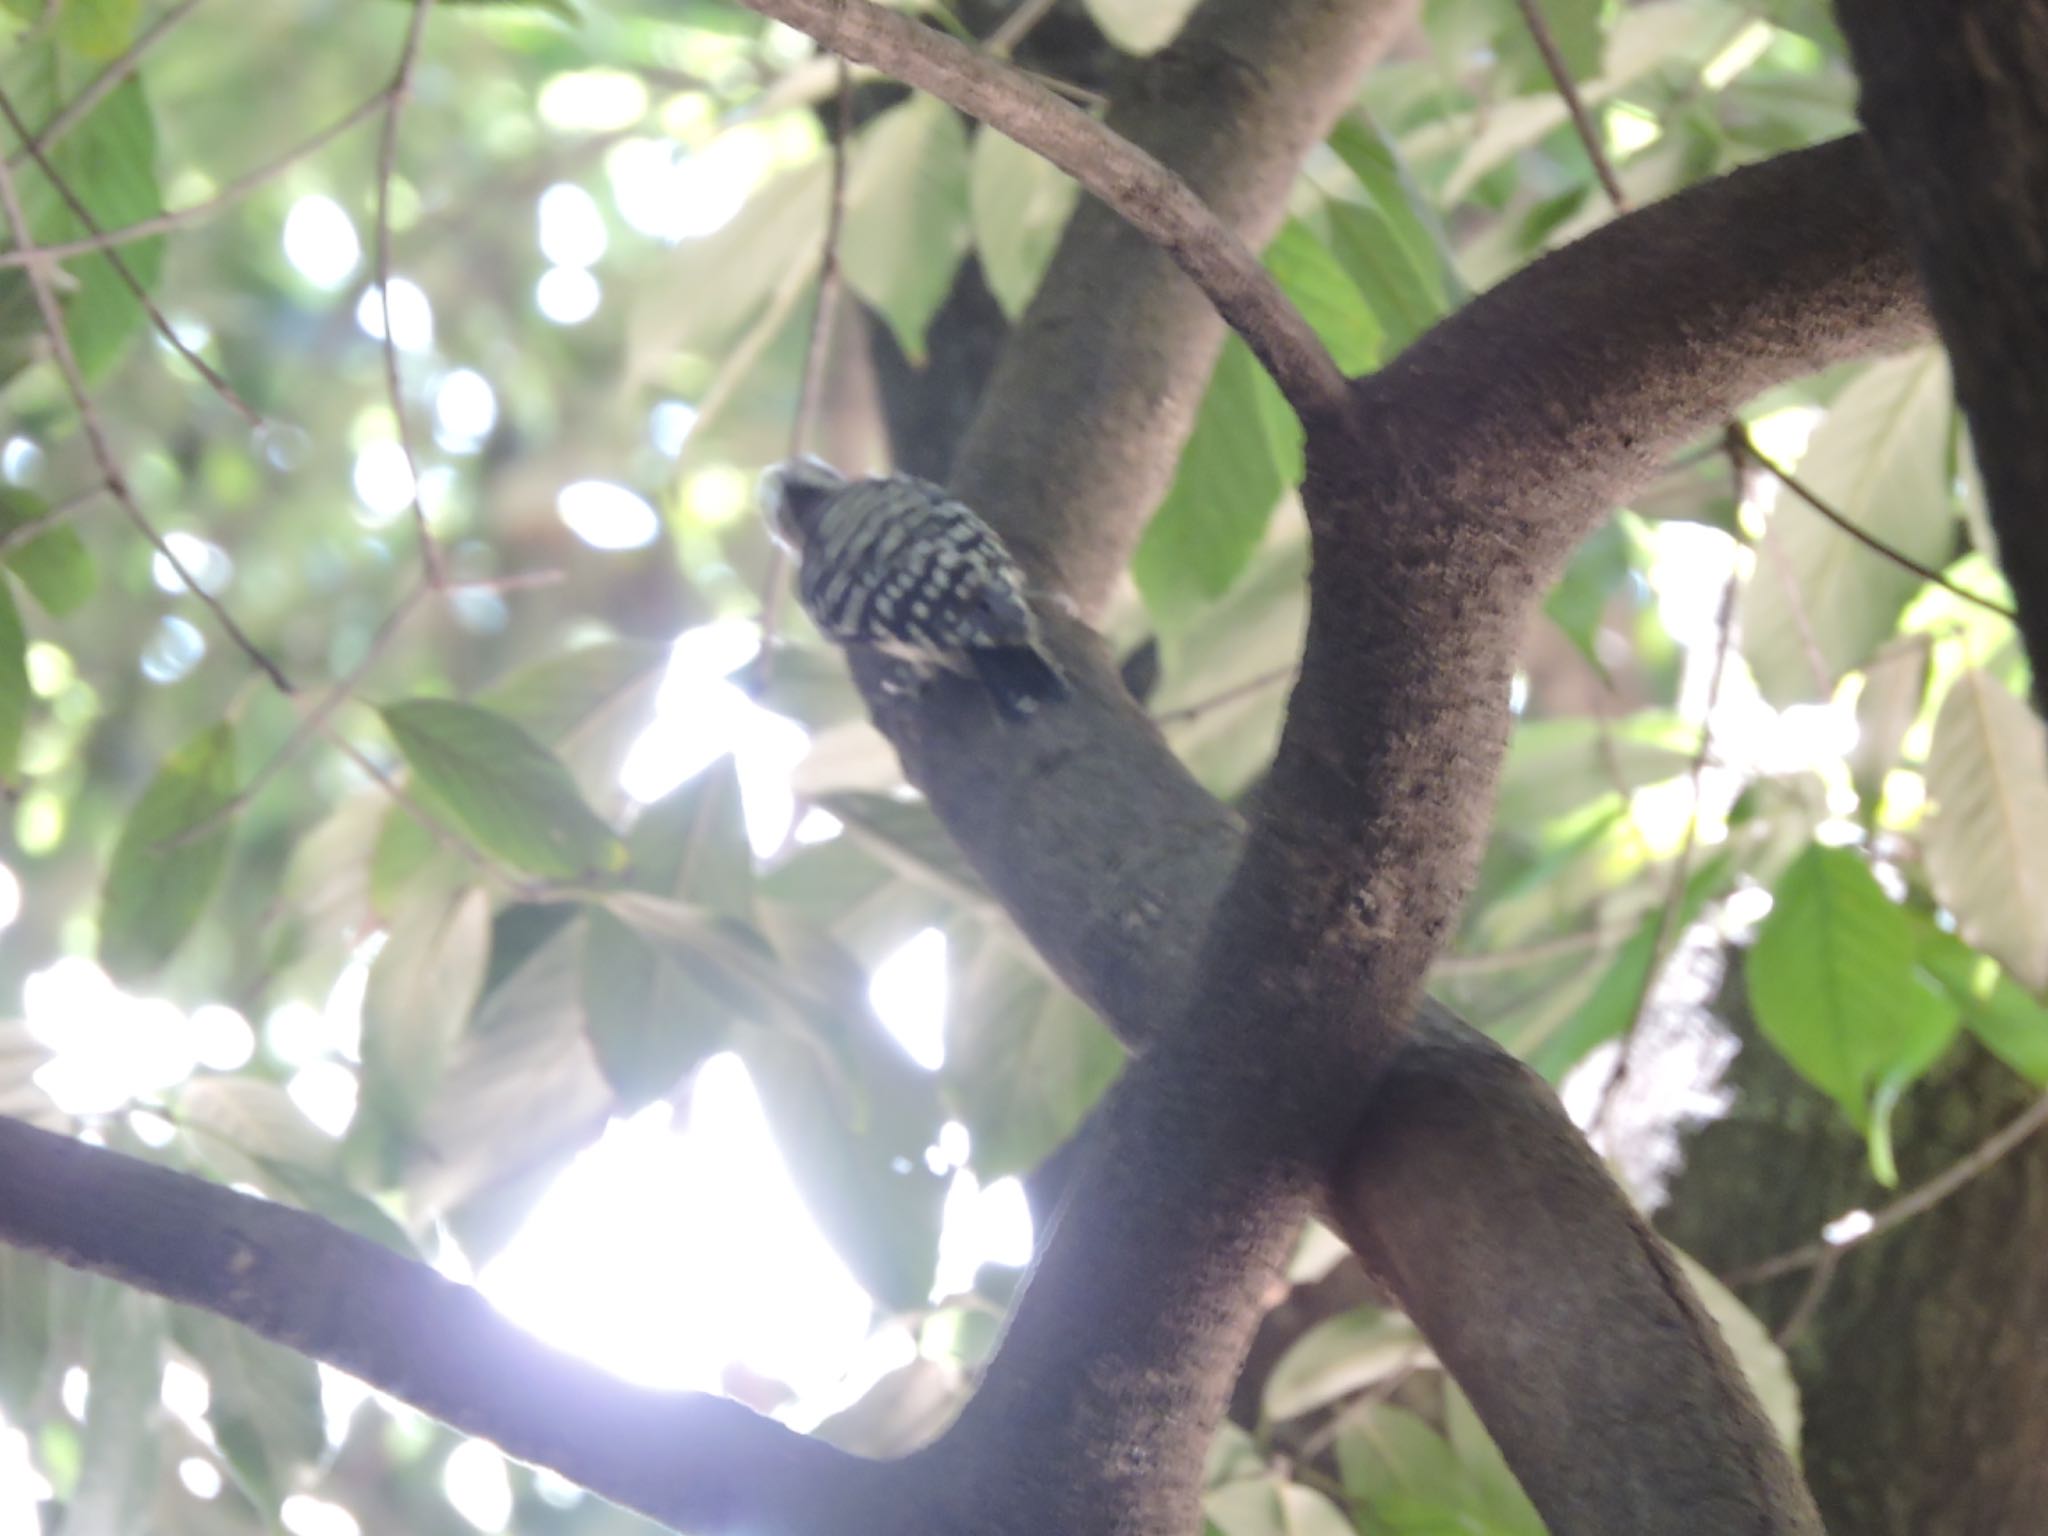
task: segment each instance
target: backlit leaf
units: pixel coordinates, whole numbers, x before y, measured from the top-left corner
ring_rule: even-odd
[[[887,320],[905,354],[915,361],[923,360],[925,329],[945,298],[969,241],[969,163],[966,133],[959,115],[936,98],[920,94],[880,115],[860,137],[849,169],[840,256],[847,284]]]
[[[99,959],[110,975],[124,984],[145,980],[172,956],[201,917],[226,860],[231,824],[218,818],[235,794],[235,738],[232,726],[224,721],[198,734],[169,757],[130,813],[113,850],[102,892],[99,925]],[[194,838],[184,834],[209,821],[218,823]]]
[[[1832,1097],[1861,1129],[1870,1126],[1872,1098],[1881,1087],[1902,1085],[1926,1069],[1951,1040],[1960,1020],[1954,1004],[1931,989],[1915,970],[1913,931],[1906,914],[1889,899],[1861,857],[1851,849],[1812,846],[1788,869],[1772,892],[1774,904],[1746,961],[1750,995],[1760,1030],[1799,1072]]]
[[[98,579],[90,556],[75,530],[59,523],[7,551],[5,562],[45,611],[59,618],[76,611],[93,593]],[[48,508],[41,498],[17,488],[0,486],[0,539],[48,515]]]
[[[608,826],[585,804],[570,773],[551,752],[513,722],[476,706],[446,700],[418,699],[387,706],[380,712],[411,769],[479,847],[516,868],[535,875],[564,879],[617,871],[624,864],[624,848]]]
[[[976,250],[987,283],[1007,316],[1016,320],[1034,295],[1080,192],[1076,183],[1046,160],[1000,133],[983,126],[974,136],[970,177],[970,205]]]
[[[1963,935],[2036,991],[2048,989],[2048,801],[2048,733],[2029,707],[1986,671],[1972,667],[1952,684],[1937,717],[1925,773],[1935,810],[1925,825],[1924,846],[1935,893],[1955,914]]]

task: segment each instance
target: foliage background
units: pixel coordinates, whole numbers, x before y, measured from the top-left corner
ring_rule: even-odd
[[[0,625],[0,736],[19,909],[0,943],[0,994],[25,1003],[0,1040],[0,1107],[289,1200],[452,1267],[484,1265],[609,1116],[689,1094],[699,1064],[736,1050],[814,1217],[883,1316],[919,1348],[831,1431],[863,1450],[914,1444],[957,1403],[1014,1277],[990,1267],[970,1294],[932,1297],[945,1185],[924,1152],[956,1120],[980,1183],[1028,1173],[1061,1145],[1117,1068],[1109,1037],[1045,974],[899,779],[831,651],[787,611],[772,672],[743,659],[773,560],[750,506],[752,474],[789,447],[830,208],[833,71],[802,40],[723,3],[440,6],[408,59],[409,6],[7,0],[0,91],[35,126],[135,48],[142,62],[57,142],[52,166],[102,229],[198,207],[122,253],[169,329],[227,379],[258,427],[171,348],[102,257],[65,263],[65,331],[135,508],[302,693],[272,690],[111,499],[20,264],[0,269],[0,512],[12,528]],[[1433,990],[1560,1083],[1641,1175],[1702,1089],[1655,1048],[1734,962],[1763,1035],[1863,1140],[1877,1185],[1895,1181],[1891,1108],[1969,1032],[2028,1080],[2048,1083],[2048,887],[2026,854],[2048,843],[2041,737],[2006,621],[2003,590],[1941,354],[1931,350],[1787,387],[1748,411],[1754,442],[1830,509],[1923,568],[1858,544],[1751,459],[1704,441],[1580,552],[1527,642],[1517,728],[1480,888]],[[312,1365],[211,1322],[11,1254],[0,1260],[0,1404],[70,1529],[231,1529],[460,1528],[440,1483],[452,1437],[380,1403],[330,1437]],[[1469,295],[1612,215],[1518,8],[1504,0],[1437,0],[1306,173],[1267,262],[1349,370],[1372,368]],[[1229,344],[1110,627],[1126,649],[1156,648],[1155,714],[1206,785],[1235,799],[1269,758],[1303,622],[1299,428],[1247,352]],[[876,379],[923,360],[949,294],[981,282],[1012,318],[1028,301],[1075,194],[1059,174],[931,101],[858,79],[838,254],[845,282],[816,446],[852,466],[889,462]],[[1268,1379],[1256,1421],[1218,1444],[1210,1516],[1221,1532],[1535,1528],[1481,1430],[1396,1317],[1360,1311],[1307,1334]],[[1545,10],[1633,203],[1853,127],[1854,83],[1818,0],[1558,0]],[[946,935],[946,1057],[927,1073],[887,1037],[865,996],[875,968],[928,927]],[[510,1524],[596,1530],[628,1518],[512,1468]],[[1161,46],[1187,8],[1170,0],[1089,0],[1086,17],[1127,51]],[[9,157],[34,245],[89,233],[18,147]],[[1797,1428],[1784,1359],[1732,1298],[1716,1295],[1784,1426]],[[290,1085],[316,1064],[361,1094],[339,1139],[317,1130]],[[426,517],[458,586],[423,599],[403,419]],[[65,1090],[64,1063],[117,1054],[130,1073],[101,1103]],[[253,1055],[216,1066],[194,1042],[225,1006],[249,1025]],[[374,285],[388,216],[399,386],[389,389]],[[712,679],[720,663],[808,736],[805,754]],[[297,742],[303,710],[338,678],[352,682],[326,741]],[[377,145],[400,61],[408,73],[389,178]],[[159,1389],[168,1361],[211,1383],[203,1410]],[[79,966],[88,957],[159,1010],[118,1007]],[[214,1464],[227,1486],[202,1499],[177,1466]],[[1609,1102],[1618,1040],[1641,1046]]]

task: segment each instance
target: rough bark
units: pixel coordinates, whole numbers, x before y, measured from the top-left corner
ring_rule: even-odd
[[[1844,1255],[1792,1343],[1790,1356],[1803,1395],[1805,1472],[1831,1531],[1849,1536],[2032,1536],[2048,1504],[2048,1371],[2040,1341],[2048,1335],[2048,1271],[2035,1258],[2048,1244],[2048,1139],[2036,1136],[1934,1209]],[[1812,1241],[1824,1224],[1851,1210],[1877,1208],[1896,1195],[1875,1185],[1863,1146],[1830,1103],[1757,1040],[1737,975],[1725,986],[1715,1011],[1745,1042],[1728,1080],[1738,1096],[1729,1112],[1688,1139],[1685,1165],[1659,1225],[1711,1268],[1727,1274]],[[2032,1101],[2034,1091],[1988,1053],[1966,1043],[1909,1095],[1895,1119],[1902,1185],[1910,1189],[1964,1157]],[[1741,1292],[1767,1324],[1781,1328],[1807,1298],[1812,1275],[1802,1271]]]
[[[1971,426],[2005,572],[2015,591],[2034,674],[2036,699],[2048,711],[2048,453],[2048,214],[2048,4],[2041,0],[1963,0],[1936,6],[1909,0],[1839,0],[1838,11],[1862,85],[1861,114],[1886,168],[1888,187],[1932,300],[1934,314],[1953,362],[1957,392]]]

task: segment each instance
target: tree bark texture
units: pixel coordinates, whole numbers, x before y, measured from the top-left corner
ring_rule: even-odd
[[[2048,1505],[2048,1266],[2048,1139],[2037,1135],[1931,1210],[1847,1253],[1813,1301],[1810,1273],[1790,1274],[1740,1292],[1769,1326],[1780,1329],[1804,1307],[1807,1316],[1788,1350],[1804,1402],[1803,1462],[1809,1483],[1834,1536],[2035,1536]],[[1714,1012],[1744,1043],[1728,1079],[1737,1096],[1729,1113],[1687,1138],[1685,1166],[1658,1225],[1711,1269],[1727,1274],[1812,1241],[1827,1222],[1856,1209],[1877,1209],[1897,1194],[1874,1183],[1863,1144],[1831,1104],[1759,1040],[1748,1012],[1736,954]],[[2033,1100],[2033,1090],[1987,1052],[1967,1041],[1909,1095],[1894,1118],[1902,1188],[1911,1188],[1965,1156]]]

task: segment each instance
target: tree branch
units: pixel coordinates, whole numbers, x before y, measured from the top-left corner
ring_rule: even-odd
[[[680,1529],[810,1532],[836,1528],[832,1516],[863,1506],[888,1470],[842,1454],[723,1398],[640,1389],[541,1343],[496,1312],[477,1292],[318,1217],[0,1117],[0,1239],[227,1318],[283,1345],[338,1367],[465,1432],[489,1439],[520,1459],[552,1468],[607,1498]]]
[[[943,34],[865,0],[741,0],[749,8],[804,32],[849,61],[874,66],[997,129],[1065,171],[1139,229],[1155,247],[1170,254],[1247,342],[1304,420],[1328,417],[1342,408],[1344,378],[1318,337],[1235,232],[1177,175],[1118,133],[1001,62]]]

